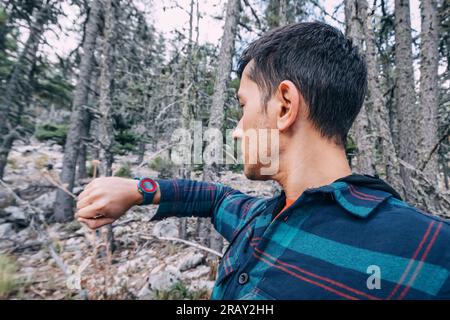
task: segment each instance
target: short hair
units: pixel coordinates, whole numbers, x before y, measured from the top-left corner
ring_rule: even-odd
[[[243,52],[238,63],[238,77],[242,77],[243,70],[250,61],[255,61],[249,72],[250,79],[254,81],[263,92],[263,105],[267,106],[267,103],[283,80],[289,80],[293,82],[301,93],[308,106],[308,118],[324,137],[334,140],[337,145],[345,146],[347,135],[362,106],[367,88],[367,69],[365,60],[351,40],[345,37],[341,31],[325,23],[319,22],[301,22],[280,27],[270,31],[249,45]]]

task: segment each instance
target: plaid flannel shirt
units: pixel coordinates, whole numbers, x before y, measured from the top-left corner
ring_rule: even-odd
[[[383,181],[372,176],[352,174],[320,188],[307,189],[291,206],[279,214],[285,203],[284,192],[272,198],[260,198],[247,195],[224,185],[186,180],[158,180],[161,191],[161,200],[158,210],[153,219],[157,220],[172,216],[181,217],[210,217],[215,228],[229,243],[220,263],[211,299],[439,299],[450,299],[450,222],[425,213],[405,203],[395,191]]]

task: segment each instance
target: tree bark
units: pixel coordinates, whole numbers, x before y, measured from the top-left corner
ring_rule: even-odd
[[[395,90],[396,110],[398,125],[398,153],[400,158],[414,167],[418,163],[417,147],[418,145],[416,127],[417,129],[417,120],[420,115],[417,111],[416,104],[416,95],[414,87],[413,59],[412,54],[412,41],[410,15],[410,7],[409,0],[395,0],[395,75],[396,81]],[[414,192],[411,177],[411,171],[404,166],[400,166],[401,176],[405,187],[404,194],[407,201]]]
[[[101,0],[104,14],[104,21],[103,36],[101,40],[100,75],[99,82],[99,113],[100,117],[98,121],[97,135],[98,143],[100,147],[99,153],[100,163],[105,176],[112,176],[112,165],[114,161],[113,146],[114,148],[114,131],[112,119],[113,111],[113,83],[115,67],[115,51],[116,33],[117,13],[119,9],[117,0]],[[112,225],[106,225],[102,231],[106,233],[107,248],[107,255],[109,256],[115,248],[114,241],[114,237]]]
[[[369,115],[371,111],[366,103],[364,103],[350,131],[349,135],[355,142],[357,148],[356,159],[356,163],[352,166],[355,171],[360,173],[373,175],[375,173],[373,139],[373,134],[369,119]],[[358,46],[361,53],[364,46],[364,18],[360,16],[362,10],[360,5],[362,1],[354,0],[345,0],[346,35],[352,40],[354,45]]]
[[[183,129],[188,130],[191,136],[191,123],[193,116],[192,112],[191,97],[192,73],[191,64],[189,60],[193,59],[193,33],[194,25],[193,27],[194,11],[194,0],[190,0],[189,30],[187,50],[184,69],[183,80],[182,112],[182,125]],[[186,179],[190,179],[191,173],[191,161],[182,165],[178,172],[179,178]],[[179,235],[181,239],[187,239],[187,218],[179,218]]]
[[[420,78],[420,94],[419,109],[422,115],[418,119],[418,131],[420,138],[418,147],[419,151],[419,156],[422,162],[427,159],[433,147],[438,142],[437,127],[438,121],[437,117],[439,104],[439,96],[438,73],[439,54],[438,47],[439,43],[438,30],[438,22],[437,15],[436,0],[421,0],[421,55]],[[439,173],[438,168],[438,153],[434,153],[424,169],[424,173],[429,179],[433,183],[437,186],[437,181]]]
[[[228,0],[225,21],[224,31],[221,42],[218,65],[215,81],[215,88],[213,96],[208,128],[215,128],[222,132],[224,123],[224,111],[227,94],[227,85],[230,75],[232,64],[232,59],[234,51],[234,44],[238,25],[240,17],[240,0]],[[218,177],[218,171],[217,164],[204,164],[203,179],[206,181],[217,181]],[[221,252],[223,245],[223,238],[211,227],[211,234],[210,247],[215,250]],[[219,147],[213,147],[212,150],[219,150]],[[222,160],[222,154],[218,156]]]
[[[113,111],[112,99],[113,93],[113,81],[115,66],[115,49],[114,42],[116,41],[115,26],[115,15],[116,5],[113,0],[101,0],[104,12],[104,21],[103,36],[101,39],[101,52],[99,64],[100,66],[99,89],[99,115],[97,131],[98,146],[100,147],[99,153],[102,170],[105,176],[112,176],[112,166],[114,159],[113,151],[114,141],[114,132],[112,119]]]
[[[63,159],[63,166],[60,178],[61,181],[70,192],[73,188],[77,161],[79,151],[83,113],[87,112],[84,108],[87,102],[89,88],[86,79],[89,79],[93,68],[95,46],[99,28],[100,0],[91,0],[90,7],[89,19],[86,26],[86,33],[84,38],[83,49],[84,54],[81,60],[79,76],[74,94],[70,124],[65,146],[65,151]],[[68,221],[73,219],[73,199],[64,192],[60,190],[58,190],[54,206],[55,220],[61,222]]]

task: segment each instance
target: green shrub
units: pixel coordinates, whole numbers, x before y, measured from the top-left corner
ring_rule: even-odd
[[[114,174],[114,176],[128,178],[133,178],[133,176],[130,163],[128,162],[119,167],[119,168]]]
[[[181,282],[179,282],[174,285],[172,289],[165,291],[156,291],[156,295],[155,300],[192,300],[205,299],[209,299],[209,294],[210,296],[209,290],[205,289],[201,289],[197,291],[191,291]]]
[[[52,140],[59,144],[60,145],[64,146],[66,140],[68,129],[69,128],[65,125],[51,124],[45,124],[41,125],[38,125],[38,126],[35,133],[35,137],[39,140],[41,141]]]
[[[165,178],[169,178],[173,177],[175,168],[175,166],[172,161],[169,160],[161,157],[156,157],[150,162],[149,167],[154,170],[159,172],[159,177],[164,179]]]
[[[16,265],[11,261],[11,259],[4,255],[0,255],[0,299],[7,298],[15,288],[16,285],[15,280]]]
[[[124,129],[126,130],[121,130],[117,132],[116,133],[114,138],[115,138],[116,143],[113,151],[115,154],[124,155],[128,152],[134,152],[136,151],[136,147],[139,143],[139,136],[130,130],[128,129]]]

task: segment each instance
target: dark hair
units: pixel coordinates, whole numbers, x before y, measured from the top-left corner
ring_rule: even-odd
[[[238,75],[240,79],[244,69],[249,62],[253,60],[254,64],[249,72],[250,77],[259,87],[263,92],[263,105],[267,105],[270,98],[275,92],[280,82],[284,80],[289,80],[293,82],[301,93],[309,107],[309,119],[324,137],[332,139],[339,145],[344,146],[348,132],[361,108],[364,100],[367,86],[367,70],[365,60],[358,52],[357,48],[337,29],[327,24],[320,22],[305,22],[292,24],[274,29],[252,43],[243,52],[238,63]]]

